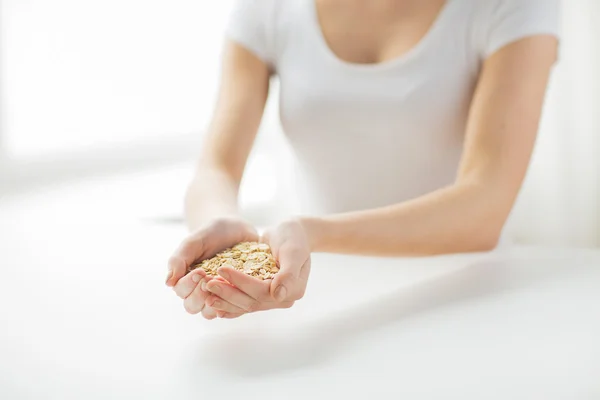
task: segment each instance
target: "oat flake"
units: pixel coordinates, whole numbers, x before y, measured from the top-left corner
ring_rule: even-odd
[[[218,253],[215,257],[205,260],[198,264],[193,265],[188,272],[201,267],[209,276],[218,276],[217,272],[218,268],[227,266],[234,268],[261,280],[272,279],[279,269],[268,245],[254,242],[244,242]]]

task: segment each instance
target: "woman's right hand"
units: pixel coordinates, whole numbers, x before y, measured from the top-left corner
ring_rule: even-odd
[[[172,287],[177,295],[184,300],[184,307],[190,314],[197,314],[202,312],[205,318],[211,319],[216,317],[215,310],[205,310],[205,301],[209,294],[203,288],[210,278],[202,270],[196,270],[186,275],[189,267],[201,261],[212,257],[223,250],[244,241],[258,241],[258,234],[253,226],[241,218],[232,217],[230,218],[219,218],[209,223],[186,238],[170,259],[168,265],[168,273],[166,281],[167,286]]]

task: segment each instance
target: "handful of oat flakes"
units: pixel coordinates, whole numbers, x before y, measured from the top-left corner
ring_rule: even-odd
[[[268,245],[254,242],[243,242],[229,249],[224,250],[213,257],[191,267],[188,272],[200,268],[204,270],[211,277],[217,276],[217,270],[221,267],[229,267],[234,268],[248,275],[264,280],[273,278],[279,269]]]

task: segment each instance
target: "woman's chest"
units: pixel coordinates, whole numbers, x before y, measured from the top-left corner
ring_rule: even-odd
[[[282,65],[279,70],[280,88],[280,115],[287,134],[296,135],[322,134],[326,131],[330,136],[340,129],[371,135],[374,128],[379,132],[392,132],[396,130],[428,132],[445,126],[449,128],[465,123],[478,75],[470,66],[459,60],[447,60],[435,57],[427,61],[399,66],[392,65],[366,70],[343,67],[326,59],[313,58]]]
[[[417,1],[413,0],[383,0],[373,1],[351,0],[307,0],[314,9],[313,13],[317,28],[322,36],[325,43],[336,57],[347,62],[361,64],[375,64],[389,61],[409,52],[413,48],[434,28],[435,23],[443,18],[444,8],[448,0]]]
[[[480,65],[479,55],[471,44],[468,17],[458,0],[448,0],[442,13],[420,41],[405,53],[390,60],[374,64],[361,64],[343,60],[330,48],[321,30],[313,0],[297,0],[295,9],[290,6],[278,21],[276,40],[277,56],[276,68],[280,83],[280,110],[283,125],[288,136],[335,135],[340,128],[355,135],[370,135],[373,130],[391,134],[399,130],[429,132],[446,126],[449,131],[464,123],[479,73]]]

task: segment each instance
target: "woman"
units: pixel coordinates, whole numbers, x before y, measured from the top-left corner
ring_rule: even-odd
[[[309,275],[311,252],[330,252],[365,255],[409,256],[486,251],[495,248],[524,178],[535,141],[547,83],[558,52],[558,0],[238,0],[228,28],[220,95],[199,166],[186,198],[187,221],[193,232],[170,260],[167,282],[184,301],[185,310],[193,314],[202,313],[205,318],[234,318],[253,311],[290,307],[303,296]],[[272,73],[279,77],[281,124],[298,160],[305,216],[282,222],[266,231],[261,239],[270,244],[282,270],[272,281],[262,282],[229,268],[219,270],[220,278],[208,279],[200,270],[184,275],[188,265],[242,241],[258,240],[257,231],[237,214],[237,191],[262,116]]]

